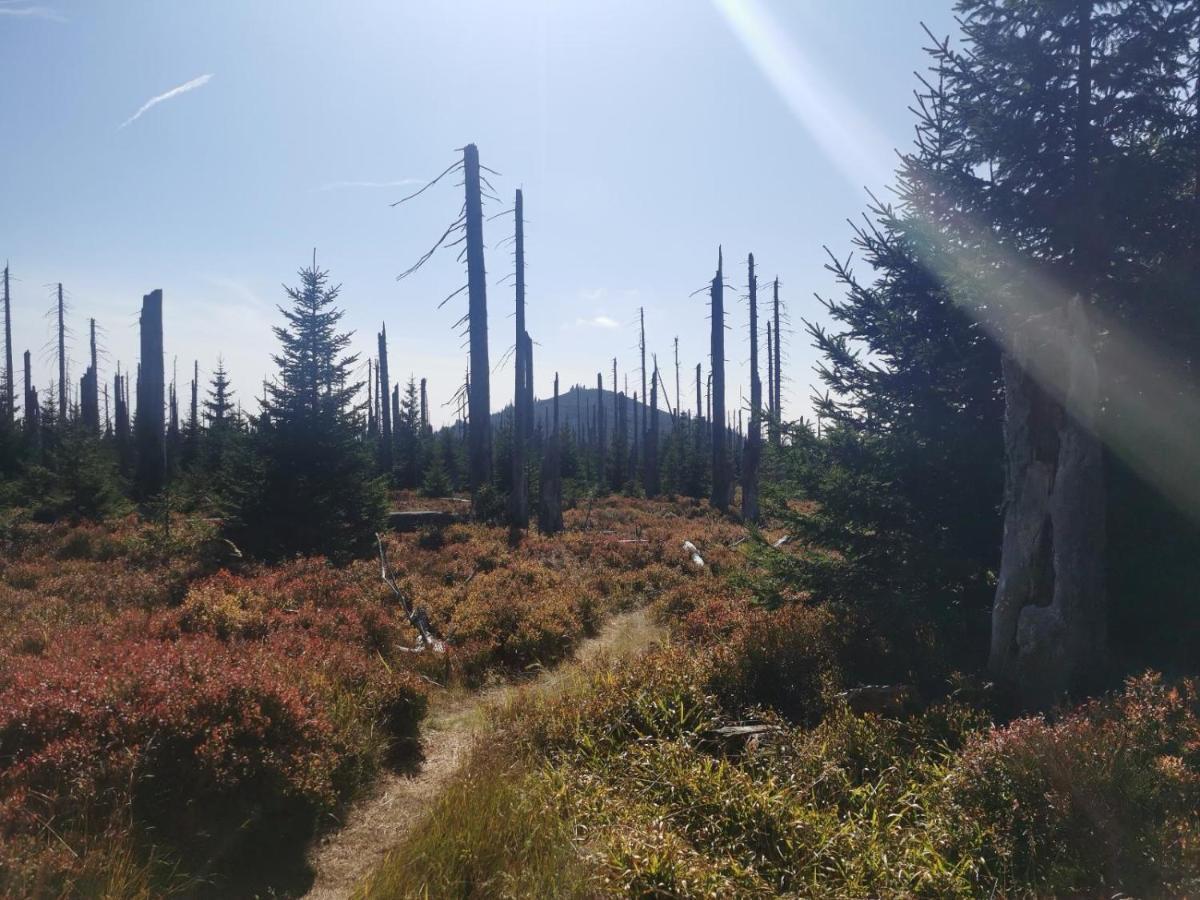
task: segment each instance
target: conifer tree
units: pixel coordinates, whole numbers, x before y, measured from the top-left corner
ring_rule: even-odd
[[[281,349],[273,356],[278,377],[267,386],[254,440],[256,481],[241,502],[238,544],[270,558],[295,553],[322,553],[339,562],[370,549],[387,507],[383,483],[373,477],[373,466],[358,433],[360,412],[353,400],[363,386],[350,380],[358,356],[347,353],[351,335],[337,330],[344,313],[337,305],[339,287],[330,285],[327,272],[316,267],[315,252],[313,263],[299,272],[300,286],[286,288],[289,305],[281,308],[285,323],[273,329]]]

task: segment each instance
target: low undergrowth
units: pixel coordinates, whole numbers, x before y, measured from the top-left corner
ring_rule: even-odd
[[[754,604],[742,580],[705,576],[677,580],[659,593],[654,606],[674,636],[670,644],[631,662],[604,661],[553,694],[530,693],[497,717],[487,745],[504,748],[503,766],[487,753],[467,764],[458,794],[422,824],[362,891],[363,897],[572,896],[584,888],[589,895],[721,897],[732,896],[1189,896],[1200,889],[1200,684],[1186,680],[1168,682],[1151,673],[1131,678],[1118,692],[1048,718],[997,719],[990,694],[969,679],[942,674],[942,689],[883,715],[853,711],[846,689],[884,677],[934,684],[935,672],[921,658],[921,636],[899,647],[852,611],[790,603],[771,611]],[[514,842],[509,855],[494,849],[527,830],[545,836],[536,854]],[[558,867],[567,874],[560,892],[549,879]],[[578,863],[561,863],[568,836]],[[472,790],[483,792],[478,808],[465,800]]]
[[[412,764],[429,692],[450,681],[469,687],[522,674],[565,658],[611,612],[643,604],[696,576],[678,545],[687,537],[719,556],[737,528],[697,514],[697,507],[613,499],[567,515],[573,530],[552,540],[531,535],[513,544],[504,528],[461,524],[430,532],[386,536],[394,573],[452,649],[445,656],[404,652],[417,638],[369,558],[339,567],[308,557],[264,567],[239,558],[207,522],[178,518],[152,525],[132,517],[102,524],[52,525],[7,520],[0,529],[0,836],[0,896],[52,896],[295,893],[305,888],[304,848],[314,834],[331,825],[382,766]]]

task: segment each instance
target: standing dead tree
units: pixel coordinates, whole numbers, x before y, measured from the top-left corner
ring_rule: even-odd
[[[675,411],[672,418],[677,418],[683,415],[683,404],[681,390],[679,354],[679,338],[675,335],[674,342],[674,356],[675,378]]]
[[[476,145],[470,144],[464,149],[465,225],[469,307],[468,317],[471,369],[473,375],[469,400],[470,429],[468,443],[469,479],[473,496],[491,479],[491,437],[486,295],[486,279],[482,225],[482,202],[480,164]]]
[[[710,419],[712,434],[712,489],[710,500],[712,507],[724,512],[730,503],[731,485],[726,437],[724,431],[726,419],[725,406],[724,293],[722,253],[719,247],[718,266],[710,288],[711,336],[710,346],[712,382],[712,411]]]
[[[98,359],[96,335],[96,323],[93,317],[89,322],[89,334],[90,364],[83,377],[80,384],[81,392],[80,405],[81,423],[89,433],[97,433],[100,429],[99,398]]]
[[[606,480],[606,468],[605,463],[607,452],[607,444],[606,425],[604,412],[603,383],[602,373],[597,372],[597,390],[596,423],[597,441],[595,458],[597,462],[597,484],[600,490],[603,490]]]
[[[656,357],[653,356],[653,370],[650,388],[650,424],[646,440],[644,477],[643,486],[646,496],[652,498],[658,496],[660,488],[658,456],[659,442],[658,389],[660,380]]]
[[[552,431],[546,444],[541,471],[540,500],[538,520],[539,531],[547,535],[559,533],[563,530],[561,463],[561,442],[559,416],[559,379],[556,371],[554,382]]]
[[[369,357],[367,363],[367,380],[366,378],[368,396],[367,399],[367,437],[375,438],[377,431],[377,426],[375,402],[375,388],[374,384],[375,372],[373,362]]]
[[[528,527],[529,521],[526,446],[530,433],[531,399],[531,386],[528,382],[531,372],[531,364],[526,355],[532,353],[526,330],[523,213],[523,192],[518,188],[515,193],[514,211],[515,227],[514,238],[515,274],[514,413],[512,440],[512,491],[510,497],[510,520],[514,528]]]
[[[58,283],[56,294],[57,326],[57,352],[59,377],[58,390],[58,416],[61,421],[65,421],[68,416],[66,339],[65,316],[65,303],[62,283]]]
[[[4,334],[5,348],[5,360],[2,411],[4,422],[11,427],[15,420],[15,392],[12,333],[10,282],[9,265],[7,261],[3,271]]]
[[[445,230],[430,249],[397,278],[404,279],[420,269],[440,248],[465,244],[459,258],[466,257],[467,283],[447,296],[439,307],[465,290],[468,295],[468,311],[455,325],[466,325],[470,359],[470,386],[467,393],[468,419],[468,478],[473,497],[478,500],[479,489],[490,482],[492,469],[489,365],[488,354],[486,287],[482,210],[483,186],[492,187],[481,171],[490,171],[481,166],[477,147],[472,143],[462,148],[463,157],[417,191],[391,205],[398,205],[414,199],[451,173],[462,173],[465,198],[459,215]]]
[[[782,342],[782,321],[781,312],[782,308],[779,291],[779,278],[775,277],[773,285],[774,354],[772,360],[770,347],[768,351],[768,367],[772,374],[773,388],[773,401],[771,411],[772,442],[778,446],[782,440],[782,381],[781,376]]]
[[[766,325],[767,336],[768,386],[767,410],[769,439],[771,443],[775,443],[775,404],[773,354],[773,343],[772,320],[768,317]]]
[[[642,389],[641,394],[643,405],[647,402],[649,398],[647,383],[645,331],[644,320],[644,307],[639,307],[639,345]],[[641,427],[642,433],[641,437],[644,448],[648,440],[648,432],[649,424],[645,410],[643,410]],[[643,471],[643,480],[647,477]]]
[[[378,362],[376,367],[378,379],[377,396],[381,398],[381,438],[379,446],[379,466],[390,480],[394,464],[393,447],[393,425],[392,410],[388,401],[392,388],[390,381],[387,344],[386,325],[384,322],[377,336],[378,344]]]
[[[23,357],[24,369],[24,398],[23,423],[26,434],[36,446],[39,433],[40,409],[37,390],[32,381],[31,364],[31,352],[26,350]]]
[[[137,384],[137,409],[134,424],[134,440],[137,453],[135,480],[138,496],[144,500],[159,495],[165,485],[166,465],[164,430],[165,381],[163,345],[162,291],[157,289],[143,297],[140,319],[140,359]]]
[[[613,430],[612,455],[610,474],[610,486],[613,491],[618,491],[622,488],[623,478],[621,459],[625,451],[625,436],[622,421],[622,407],[624,395],[619,393],[618,380],[618,370],[617,357],[612,359],[612,381],[613,403],[612,430]]]
[[[115,428],[115,440],[119,469],[124,476],[130,472],[132,462],[131,443],[131,422],[128,401],[128,377],[121,375],[119,362],[113,384]]]
[[[751,252],[748,257],[749,339],[750,345],[750,405],[749,428],[743,452],[742,473],[742,515],[745,522],[757,523],[760,517],[758,494],[759,463],[761,456],[761,434],[760,415],[762,402],[758,363],[757,281],[755,271],[754,257]]]

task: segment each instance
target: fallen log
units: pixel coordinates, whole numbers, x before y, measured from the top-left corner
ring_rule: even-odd
[[[445,652],[445,643],[434,635],[431,631],[426,610],[415,605],[407,594],[401,590],[390,573],[385,548],[380,534],[376,533],[377,543],[381,567],[381,578],[400,602],[410,623],[417,629],[419,636],[416,646],[412,648],[400,648],[408,652],[423,652],[427,647],[437,654]]]

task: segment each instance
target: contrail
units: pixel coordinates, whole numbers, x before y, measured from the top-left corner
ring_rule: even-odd
[[[202,86],[213,77],[211,73],[202,75],[152,98],[145,103],[128,119],[119,126],[118,130],[122,129],[138,119],[151,108],[163,102]]]
[[[43,19],[58,22],[66,22],[66,18],[56,10],[49,7],[32,5],[26,6],[15,5],[16,0],[9,0],[9,2],[0,2],[0,16],[32,18]]]

